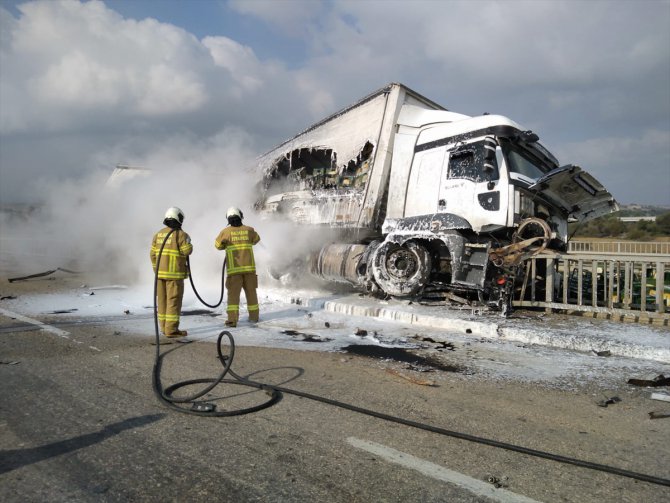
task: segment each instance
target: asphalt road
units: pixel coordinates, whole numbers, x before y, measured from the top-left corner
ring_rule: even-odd
[[[670,487],[515,452],[401,424],[286,393],[273,406],[248,414],[225,417],[201,417],[178,412],[161,404],[153,392],[151,375],[156,349],[149,336],[116,331],[113,319],[94,325],[69,326],[66,332],[38,330],[22,321],[0,315],[0,449],[0,484],[4,502],[172,501],[353,502],[470,502],[479,501],[668,502]],[[650,402],[643,390],[623,386],[618,391],[623,400],[603,408],[595,404],[601,391],[575,385],[571,390],[546,388],[527,383],[474,380],[462,373],[443,371],[430,373],[431,385],[420,384],[427,376],[407,369],[403,363],[344,354],[237,346],[233,366],[235,372],[250,379],[319,396],[439,428],[670,480],[670,419],[649,420]],[[163,386],[189,379],[218,376],[221,368],[211,341],[164,346]],[[208,397],[218,410],[233,412],[268,401],[267,392],[247,386],[220,384]],[[669,407],[659,401],[657,411]],[[196,391],[196,386],[175,393]]]

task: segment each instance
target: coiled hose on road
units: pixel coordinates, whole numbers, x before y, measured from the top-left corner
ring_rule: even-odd
[[[167,353],[160,353],[160,335],[158,323],[156,299],[157,295],[158,269],[157,266],[154,278],[154,318],[156,342],[156,355],[153,371],[153,389],[159,400],[167,406],[180,412],[194,415],[216,417],[240,415],[262,410],[280,401],[283,393],[298,396],[377,418],[450,437],[477,443],[563,463],[608,473],[651,483],[670,487],[670,480],[663,478],[538,450],[434,426],[378,412],[324,397],[291,389],[253,381],[238,375],[231,368],[235,350],[234,338],[229,331],[222,331],[217,338],[217,354],[223,368],[218,377],[193,379],[175,383],[164,389],[160,377],[162,362]],[[198,400],[221,383],[249,386],[265,391],[269,398],[266,402],[251,407],[229,411],[218,411],[212,404]],[[204,389],[192,395],[176,398],[172,392],[186,386],[210,383]],[[213,306],[204,302],[198,294],[190,274],[191,285],[199,300],[209,307],[217,307],[222,303],[225,268],[225,260],[222,275],[222,291],[219,303]],[[166,242],[173,229],[165,237],[157,258],[158,265]],[[223,338],[227,338],[229,349],[226,353],[223,349]],[[190,410],[178,404],[192,404]],[[229,373],[232,378],[226,378]]]
[[[234,354],[234,341],[231,334],[226,331],[220,333],[217,340],[217,353],[223,369],[217,378],[202,378],[189,380],[176,383],[164,389],[160,377],[163,360],[168,353],[160,353],[160,335],[157,308],[157,291],[159,266],[163,251],[168,238],[179,229],[173,229],[165,236],[157,257],[154,278],[154,320],[156,353],[152,376],[154,392],[160,401],[166,405],[180,412],[196,415],[215,416],[219,417],[244,414],[260,410],[273,404],[281,398],[280,392],[275,390],[269,390],[270,399],[265,403],[248,408],[231,411],[217,411],[211,404],[198,400],[208,393],[221,383],[240,384],[265,389],[260,385],[246,380],[232,373],[230,369]],[[173,392],[180,388],[191,385],[210,383],[201,390],[191,395],[179,397],[174,396]],[[191,274],[189,273],[191,285],[198,299],[207,306],[214,308],[221,304],[223,297],[223,287],[225,280],[225,259],[222,271],[221,295],[218,304],[210,305],[201,298],[196,289]],[[228,339],[230,349],[226,355],[222,349],[222,342],[225,335]],[[179,404],[192,404],[190,409],[177,405]],[[236,379],[226,379],[225,377],[230,372]]]

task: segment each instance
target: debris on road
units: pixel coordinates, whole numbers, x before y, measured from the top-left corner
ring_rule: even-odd
[[[632,385],[639,386],[653,387],[666,386],[670,385],[670,378],[666,378],[662,373],[655,378],[650,380],[646,379],[636,379],[632,378],[627,381],[627,383]]]
[[[58,271],[60,271],[72,274],[80,274],[80,272],[66,269],[60,267],[55,269],[43,272],[21,277],[11,278],[7,278],[10,283],[17,281],[21,281],[41,277],[47,276],[52,274]]]
[[[597,403],[598,406],[603,407],[607,407],[608,405],[616,403],[621,402],[620,398],[616,396],[615,396],[604,400],[603,400]]]
[[[299,332],[291,329],[287,329],[280,332],[286,335],[289,335],[293,337],[301,337],[301,340],[305,342],[330,342],[332,339],[325,337],[318,336],[318,335]]]
[[[592,351],[596,356],[603,357],[607,357],[611,356],[611,351],[607,350],[602,351],[598,351],[592,350]]]
[[[405,375],[393,369],[386,369],[386,373],[387,372],[391,374],[402,378],[414,384],[434,387],[438,385],[434,382],[436,381],[413,378],[415,377]]]
[[[46,314],[65,314],[72,313],[78,311],[78,309],[77,308],[74,308],[70,309],[66,309],[56,310],[45,313]]]
[[[648,413],[650,419],[655,419],[670,418],[670,413],[665,413],[655,412],[653,411]]]
[[[16,299],[16,296],[10,295],[6,295],[8,296],[4,296],[0,297],[0,300],[11,300]]]
[[[439,351],[446,349],[451,351],[455,351],[456,347],[453,343],[444,341],[438,341],[430,337],[416,335],[418,336],[413,337],[420,341],[435,344],[435,349]]]
[[[354,334],[354,335],[361,336],[363,337],[368,335],[368,334],[367,330],[357,328]]]
[[[20,363],[19,361],[0,361],[0,364],[12,365],[16,365]]]
[[[497,488],[503,488],[508,487],[507,482],[508,478],[507,476],[499,477],[501,478],[494,476],[490,476],[488,477],[487,478],[487,482],[492,484]]]
[[[670,402],[670,395],[669,395],[665,393],[653,393],[650,395],[650,399],[663,401]]]

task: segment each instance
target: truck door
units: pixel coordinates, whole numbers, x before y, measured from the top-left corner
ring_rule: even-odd
[[[412,164],[406,195],[404,217],[433,214],[438,211],[438,199],[440,187],[440,180],[442,176],[444,160],[446,151],[446,147],[440,147],[423,152],[415,157]]]
[[[448,156],[445,162],[439,189],[438,211],[458,215],[467,220],[475,231],[492,230],[506,224],[508,186],[500,183],[500,172],[496,155],[496,140],[492,137],[484,137],[447,146]]]

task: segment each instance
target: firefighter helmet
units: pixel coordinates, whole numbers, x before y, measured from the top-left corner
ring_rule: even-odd
[[[178,221],[179,223],[183,223],[184,219],[184,214],[182,210],[180,208],[176,207],[171,207],[166,211],[165,216],[165,220],[172,219]]]
[[[231,207],[227,210],[226,214],[226,218],[229,219],[233,217],[238,217],[243,220],[243,214],[242,212],[239,208],[235,207]]]

